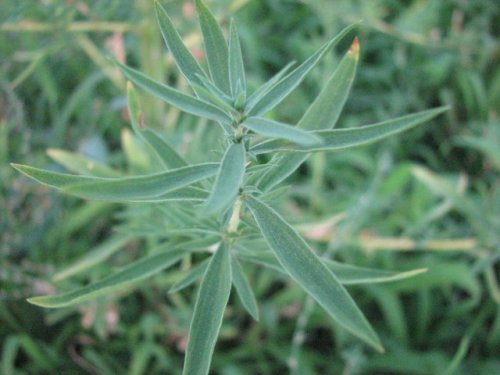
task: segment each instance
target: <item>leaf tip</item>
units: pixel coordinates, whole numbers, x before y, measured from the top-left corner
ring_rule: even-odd
[[[43,306],[43,303],[40,302],[40,299],[43,297],[38,296],[36,297],[31,297],[26,299],[27,302],[33,305],[39,306]]]
[[[17,170],[17,171],[22,173],[23,174],[27,175],[26,168],[27,170],[27,166],[22,164],[12,163],[10,163],[10,166]]]
[[[348,51],[349,55],[353,56],[356,60],[359,58],[360,46],[359,40],[357,36],[356,36],[353,41]]]

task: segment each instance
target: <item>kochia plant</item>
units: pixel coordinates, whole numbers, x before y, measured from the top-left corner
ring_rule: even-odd
[[[156,7],[158,23],[167,46],[183,76],[192,88],[193,94],[188,95],[153,79],[127,66],[115,62],[130,82],[127,88],[129,112],[134,133],[161,161],[164,171],[146,175],[119,177],[110,176],[104,168],[101,174],[85,175],[62,174],[23,165],[12,165],[19,171],[44,184],[81,198],[138,205],[175,205],[187,218],[174,235],[162,234],[159,246],[149,251],[147,255],[114,274],[94,283],[72,291],[56,295],[30,298],[29,303],[51,308],[74,305],[113,291],[154,275],[188,257],[198,260],[205,254],[205,258],[187,272],[185,277],[176,283],[170,291],[175,292],[202,278],[193,312],[184,364],[184,374],[207,374],[227,303],[233,286],[244,307],[257,321],[259,316],[257,302],[240,262],[252,262],[286,273],[312,297],[339,325],[379,351],[383,350],[380,340],[343,285],[382,282],[409,277],[421,271],[397,272],[369,269],[338,263],[318,256],[292,226],[268,203],[276,193],[280,183],[291,174],[314,152],[329,152],[364,145],[403,131],[427,121],[446,109],[438,108],[366,126],[339,130],[333,129],[348,95],[355,73],[359,55],[359,45],[356,38],[318,96],[295,126],[268,119],[264,116],[289,95],[328,51],[354,28],[350,25],[297,67],[287,66],[254,92],[247,92],[247,85],[236,24],[231,23],[228,43],[214,17],[201,0],[197,0],[196,4],[203,36],[208,71],[201,66],[182,42],[166,11],[157,2]],[[132,83],[184,112],[207,119],[221,127],[223,136],[218,143],[226,145],[219,163],[191,164],[157,133],[141,124],[141,112]],[[59,279],[80,272],[113,253],[124,243],[124,238],[115,238],[83,262],[55,276]],[[268,163],[259,163],[259,154],[269,154]]]

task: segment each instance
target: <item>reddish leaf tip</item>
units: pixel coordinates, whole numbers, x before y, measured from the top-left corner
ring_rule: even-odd
[[[349,49],[348,53],[356,58],[360,57],[359,56],[360,46],[358,37],[356,36],[353,41]]]

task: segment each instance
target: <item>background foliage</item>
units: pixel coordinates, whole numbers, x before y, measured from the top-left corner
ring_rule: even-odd
[[[336,329],[320,309],[313,308],[297,286],[265,269],[252,269],[252,282],[260,304],[260,324],[246,318],[237,302],[227,314],[212,367],[218,374],[280,374],[298,360],[300,374],[445,374],[490,374],[500,372],[497,354],[500,346],[500,293],[498,281],[500,131],[497,111],[500,95],[498,4],[492,1],[336,1],[333,7],[327,1],[215,0],[207,2],[227,27],[230,15],[238,20],[250,86],[256,87],[290,60],[302,61],[326,40],[352,21],[364,19],[356,33],[361,41],[361,61],[350,98],[340,120],[340,127],[372,122],[448,103],[453,110],[429,125],[375,145],[356,150],[312,157],[294,178],[280,206],[315,244],[334,258],[359,265],[392,269],[430,268],[424,276],[395,283],[349,289],[384,341],[387,353],[381,356]],[[54,282],[50,276],[110,237],[113,224],[133,235],[129,217],[149,217],[149,212],[123,211],[118,205],[83,201],[63,196],[25,179],[7,165],[11,161],[55,169],[60,167],[45,153],[46,148],[80,151],[98,162],[106,162],[123,171],[142,172],[149,164],[128,130],[124,78],[104,59],[108,53],[183,90],[185,86],[165,49],[153,17],[153,3],[138,1],[61,1],[21,2],[6,0],[0,6],[0,128],[1,232],[0,305],[1,372],[7,374],[73,373],[128,374],[179,373],[193,304],[192,293],[165,294],[182,271],[167,272],[143,286],[75,308],[48,311],[26,304],[25,298],[59,289],[68,290],[78,282],[94,280],[136,257],[145,243],[132,239],[110,261],[100,263],[80,280]],[[166,132],[182,151],[191,139],[196,139],[197,120],[143,94],[141,102],[148,125]],[[351,41],[348,37],[308,78],[272,115],[278,120],[294,122],[311,101]],[[192,3],[177,1],[168,4],[185,39],[195,52],[202,52]],[[208,152],[202,162],[215,157]],[[58,151],[48,152],[57,159]]]

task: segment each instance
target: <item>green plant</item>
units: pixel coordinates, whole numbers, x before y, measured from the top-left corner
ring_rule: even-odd
[[[438,108],[358,128],[334,129],[354,78],[359,55],[359,42],[355,40],[318,96],[295,126],[282,123],[263,117],[290,94],[328,51],[354,28],[350,25],[297,67],[287,66],[261,87],[248,94],[242,56],[235,22],[231,23],[228,44],[214,17],[201,1],[196,1],[204,42],[209,75],[199,64],[182,42],[165,10],[157,3],[157,18],[163,37],[181,72],[195,94],[189,95],[154,80],[131,68],[116,62],[125,76],[136,85],[183,111],[216,122],[221,128],[206,131],[216,135],[213,143],[207,138],[208,148],[222,149],[221,161],[191,164],[157,133],[142,125],[142,115],[134,87],[130,83],[127,88],[129,113],[136,138],[149,148],[149,154],[157,160],[160,170],[147,175],[120,177],[110,176],[115,172],[104,166],[95,166],[84,175],[63,174],[23,165],[12,164],[22,173],[46,185],[75,196],[101,201],[127,203],[131,210],[142,204],[148,207],[169,207],[170,213],[163,212],[164,217],[176,216],[174,228],[166,232],[160,223],[154,230],[154,236],[139,228],[135,236],[157,245],[149,248],[146,255],[112,275],[83,287],[58,295],[29,298],[31,303],[45,307],[71,306],[107,294],[154,275],[178,263],[197,263],[172,287],[171,292],[179,291],[202,277],[194,308],[184,365],[184,374],[208,374],[215,344],[233,285],[243,305],[255,319],[259,319],[258,304],[240,263],[253,262],[288,274],[341,326],[377,350],[384,351],[379,338],[343,286],[347,284],[371,284],[407,278],[423,271],[394,272],[343,264],[318,256],[291,225],[284,220],[269,204],[284,191],[279,185],[303,163],[311,153],[347,149],[383,139],[420,124],[443,112],[445,108]],[[75,265],[55,276],[58,280],[91,268],[118,250],[129,238],[122,231],[97,251],[91,253]],[[86,164],[85,158],[73,155],[72,169],[81,170]],[[201,160],[203,150],[194,147],[191,151]],[[68,166],[69,155],[55,156]]]

